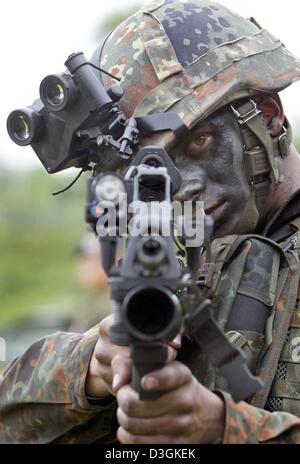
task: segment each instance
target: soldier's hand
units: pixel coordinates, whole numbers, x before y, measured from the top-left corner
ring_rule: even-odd
[[[115,357],[121,357],[122,361],[122,365],[120,365],[120,375],[125,385],[130,381],[131,363],[129,355],[129,348],[117,346],[111,343],[108,337],[111,325],[113,321],[111,316],[106,317],[108,318],[103,319],[99,326],[99,339],[92,355],[85,387],[87,395],[91,397],[100,398],[113,394],[112,384],[113,380],[113,374],[111,364]]]
[[[98,398],[102,398],[114,394],[123,386],[129,384],[131,380],[132,363],[130,356],[129,348],[115,345],[110,342],[109,338],[109,332],[113,322],[112,316],[108,316],[99,324],[99,339],[95,347],[91,360],[85,386],[87,396]],[[181,337],[177,336],[169,345],[168,356],[168,360],[170,361],[176,358],[177,351],[180,347],[181,343]]]
[[[164,391],[163,395],[157,399],[149,401],[140,401],[137,393],[128,384],[118,390],[117,398],[119,407],[117,414],[120,426],[117,433],[118,440],[124,444],[133,444],[146,443],[150,444],[171,443],[189,444],[206,443],[212,443],[224,436],[225,408],[223,400],[218,396],[208,390],[199,383],[186,366],[179,362],[173,361],[168,365],[143,377],[142,382],[143,388],[149,390]]]

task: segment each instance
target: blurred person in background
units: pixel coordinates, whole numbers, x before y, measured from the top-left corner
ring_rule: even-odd
[[[67,331],[81,333],[86,331],[98,323],[104,318],[110,314],[111,310],[111,302],[109,294],[106,274],[101,265],[101,254],[99,242],[92,233],[87,233],[80,241],[76,250],[75,275],[80,287],[82,296],[75,303],[73,310],[75,314]]]

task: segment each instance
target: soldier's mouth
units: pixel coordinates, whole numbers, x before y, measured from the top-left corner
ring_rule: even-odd
[[[224,216],[228,203],[229,202],[224,200],[220,202],[218,202],[207,208],[205,208],[205,214],[209,216],[213,219],[215,223],[219,222],[222,217]]]

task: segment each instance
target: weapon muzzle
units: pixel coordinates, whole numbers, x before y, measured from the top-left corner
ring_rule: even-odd
[[[154,286],[150,287],[144,286],[133,290],[127,294],[122,305],[123,320],[126,327],[131,336],[140,341],[148,342],[161,341],[171,341],[178,333],[180,329],[182,321],[182,317],[181,306],[178,297],[167,288],[160,286]]]

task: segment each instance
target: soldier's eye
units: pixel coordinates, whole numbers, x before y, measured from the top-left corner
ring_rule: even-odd
[[[199,131],[197,135],[197,133],[193,134],[193,136],[187,146],[187,154],[192,157],[197,157],[201,155],[201,157],[210,152],[208,150],[211,145],[213,139],[211,134],[207,133],[204,133]]]
[[[197,146],[202,147],[207,143],[208,137],[205,135],[199,135],[194,138],[194,142]]]

